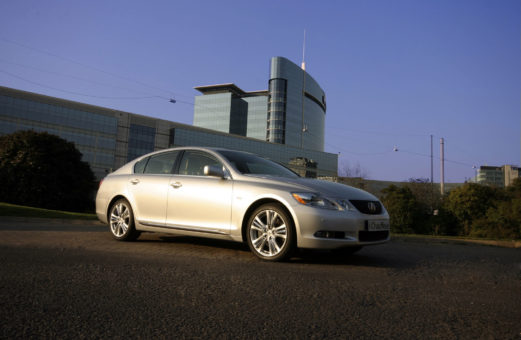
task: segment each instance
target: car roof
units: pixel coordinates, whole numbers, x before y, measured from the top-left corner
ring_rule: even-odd
[[[215,152],[224,151],[238,152],[247,154],[251,154],[251,153],[239,150],[236,150],[218,147],[211,147],[191,146],[179,146],[181,147],[176,147],[163,149],[148,153],[138,157],[134,160],[139,160],[150,156],[164,152],[175,151],[193,150],[206,151],[211,151]]]

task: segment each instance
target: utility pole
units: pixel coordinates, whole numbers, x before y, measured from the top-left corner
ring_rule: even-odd
[[[443,197],[444,193],[444,138],[441,138],[440,141],[440,188],[441,194]]]
[[[433,174],[433,136],[431,133],[430,138],[430,156],[431,176],[430,181],[431,179],[431,210],[433,210],[434,202],[434,193]]]
[[[305,90],[306,71],[305,60],[305,47],[306,31],[304,30],[303,51],[302,58],[303,58],[301,66],[303,72],[302,91],[302,118],[301,124],[302,122],[301,133],[301,140],[300,147],[304,149],[304,133],[307,130],[305,126],[304,120]]]
[[[431,133],[430,138],[430,148],[431,168],[431,187],[433,184],[433,136]]]

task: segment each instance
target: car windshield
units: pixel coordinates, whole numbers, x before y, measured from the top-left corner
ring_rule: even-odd
[[[274,176],[295,178],[299,176],[290,170],[279,164],[269,160],[251,154],[231,151],[218,151],[221,155],[227,159],[237,170],[243,174],[268,175]]]

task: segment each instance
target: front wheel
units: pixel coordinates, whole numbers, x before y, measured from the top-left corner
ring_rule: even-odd
[[[249,247],[256,256],[264,260],[271,261],[280,261],[289,258],[295,247],[295,231],[292,219],[288,215],[278,204],[265,204],[255,210],[248,221],[246,234]]]
[[[120,199],[113,204],[110,209],[109,218],[109,224],[111,233],[114,238],[118,240],[125,241],[132,241],[138,238],[140,234],[135,228],[133,212],[129,202],[124,199]]]

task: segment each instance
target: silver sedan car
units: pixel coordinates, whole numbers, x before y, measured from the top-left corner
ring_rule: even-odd
[[[132,161],[105,177],[101,184],[96,197],[96,210],[98,218],[109,226],[114,239],[127,241],[134,240],[143,232],[156,232],[223,239],[247,243],[252,252],[263,260],[276,261],[286,259],[298,248],[325,249],[342,249],[348,253],[356,251],[363,246],[388,242],[390,237],[389,217],[384,207],[376,197],[364,191],[336,183],[300,177],[280,164],[249,153],[215,148],[184,147],[164,150],[145,155]]]

